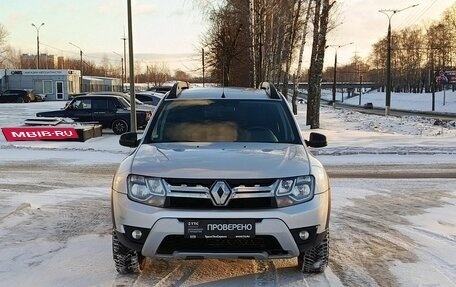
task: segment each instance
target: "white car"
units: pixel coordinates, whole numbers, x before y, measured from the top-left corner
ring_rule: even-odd
[[[190,88],[184,83],[177,83],[160,103],[140,140],[136,133],[124,133],[119,140],[122,145],[136,148],[120,165],[114,176],[112,187],[112,204],[113,226],[112,246],[115,265],[119,273],[140,273],[147,257],[192,259],[211,258],[271,259],[298,257],[298,268],[304,272],[323,272],[328,263],[329,245],[330,193],[329,179],[321,163],[308,151],[307,146],[322,147],[326,145],[326,136],[311,132],[309,140],[304,140],[287,102],[271,84],[263,83],[260,89],[232,88]]]

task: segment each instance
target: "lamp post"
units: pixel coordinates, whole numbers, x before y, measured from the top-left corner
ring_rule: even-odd
[[[81,74],[80,79],[80,92],[83,92],[83,54],[82,49],[78,46],[70,42],[69,43],[69,44],[79,49],[80,51],[80,70]]]
[[[38,70],[40,66],[40,62],[39,45],[39,31],[42,26],[46,24],[44,22],[42,23],[38,26],[37,27],[34,23],[30,24],[34,27],[35,27],[37,35],[37,68]]]
[[[122,55],[118,53],[114,52],[113,53],[121,57],[121,92],[123,92],[124,80],[124,59]]]
[[[129,77],[130,87],[131,107],[130,111],[131,115],[130,125],[130,132],[137,132],[136,104],[135,102],[134,71],[133,37],[132,14],[131,0],[127,1],[128,28],[129,62]]]
[[[124,35],[121,39],[123,42],[123,49],[124,67],[124,77],[123,82],[126,83],[127,81],[127,66],[126,49],[126,41],[127,39],[124,31]],[[124,91],[124,87],[122,85],[122,92]]]
[[[390,111],[391,101],[391,91],[392,87],[391,70],[391,18],[396,14],[407,9],[418,6],[418,4],[415,4],[401,9],[391,10],[379,10],[379,12],[387,16],[388,18],[388,22],[387,45],[387,61],[386,65],[387,71],[386,97],[385,104],[385,115],[389,115]]]
[[[341,45],[329,45],[329,47],[333,47],[335,50],[334,66],[333,77],[332,97],[333,107],[335,107],[336,97],[336,85],[337,67],[337,50],[342,47],[353,44],[355,42],[351,42]],[[343,95],[342,97],[342,103],[343,101]]]

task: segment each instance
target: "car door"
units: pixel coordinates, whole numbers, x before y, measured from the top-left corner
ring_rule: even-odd
[[[5,103],[14,103],[18,102],[18,97],[19,97],[18,93],[13,91],[7,90],[0,96],[0,102]]]
[[[91,122],[93,121],[92,110],[92,99],[88,98],[77,98],[72,102],[71,106],[66,109],[69,117],[74,120],[78,122]]]
[[[103,125],[103,127],[110,127],[112,121],[113,121],[115,114],[115,110],[116,110],[111,103],[111,99],[109,98],[95,98],[97,99],[93,99],[93,107],[92,105],[93,113],[93,120]]]

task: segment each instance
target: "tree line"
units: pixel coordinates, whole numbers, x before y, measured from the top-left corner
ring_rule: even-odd
[[[288,83],[308,82],[307,117],[307,124],[314,128],[319,128],[319,108],[322,81],[332,81],[334,67],[323,68],[325,52],[328,48],[327,35],[337,22],[337,4],[335,0],[201,0],[192,2],[202,10],[209,24],[208,30],[202,33],[202,65],[205,72],[205,79],[193,78],[182,71],[178,71],[173,75],[165,68],[159,65],[142,71],[135,71],[140,82],[150,81],[158,83],[170,79],[213,82],[228,86],[238,86],[253,87],[265,80],[275,83],[277,87],[281,87],[283,94],[288,97]],[[414,26],[392,31],[392,72],[393,92],[429,92],[434,81],[434,71],[453,68],[456,50],[451,40],[456,37],[456,3],[442,14],[439,20],[423,26]],[[372,45],[371,52],[367,60],[355,55],[349,64],[337,67],[338,81],[363,81],[376,82],[381,89],[386,83],[386,69],[387,41],[386,36]],[[17,65],[14,55],[20,55],[6,44],[7,30],[0,24],[0,66]],[[103,61],[100,65],[86,62],[85,74],[120,77],[120,68]],[[76,58],[68,61],[71,69],[79,69],[79,62]],[[293,111],[297,113],[296,96],[296,88],[292,94]],[[310,64],[307,68],[302,65],[304,56]],[[310,51],[304,51],[307,46],[311,46]]]
[[[392,91],[397,92],[430,92],[435,81],[436,74],[441,70],[445,71],[455,69],[456,47],[453,43],[456,36],[456,2],[444,12],[439,19],[426,25],[416,25],[392,31],[391,70],[392,68]],[[363,59],[356,55],[351,59],[351,63],[337,68],[339,82],[357,82],[362,76],[362,80],[377,83],[381,89],[385,89],[386,81],[387,39],[385,29],[385,36],[373,44],[368,59]],[[323,78],[327,81],[332,81],[333,67],[327,67],[324,72]],[[442,85],[435,87],[441,89]]]
[[[228,0],[224,1],[199,1],[200,6],[204,9],[210,23],[209,28],[203,38],[202,43],[206,66],[212,78],[218,83],[225,86],[235,86],[256,87],[261,82],[265,80],[275,83],[277,87],[281,87],[283,95],[288,98],[288,84],[291,80],[295,82],[303,80],[301,71],[303,54],[308,34],[312,34],[312,44],[310,66],[308,70],[307,79],[309,83],[307,106],[307,124],[314,128],[319,128],[320,83],[322,76],[327,31],[331,29],[330,12],[336,1],[331,0],[316,0],[312,1],[296,0]],[[297,113],[297,92],[295,88],[292,99],[294,112]],[[293,64],[297,59],[299,62],[297,71],[293,68]]]

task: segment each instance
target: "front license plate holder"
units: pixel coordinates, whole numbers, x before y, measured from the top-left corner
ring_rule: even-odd
[[[255,237],[255,220],[251,219],[187,219],[183,221],[185,225],[184,230],[184,234],[185,238],[190,238],[194,239],[198,238],[202,238],[206,239],[211,238],[219,239],[232,238],[251,238]]]

